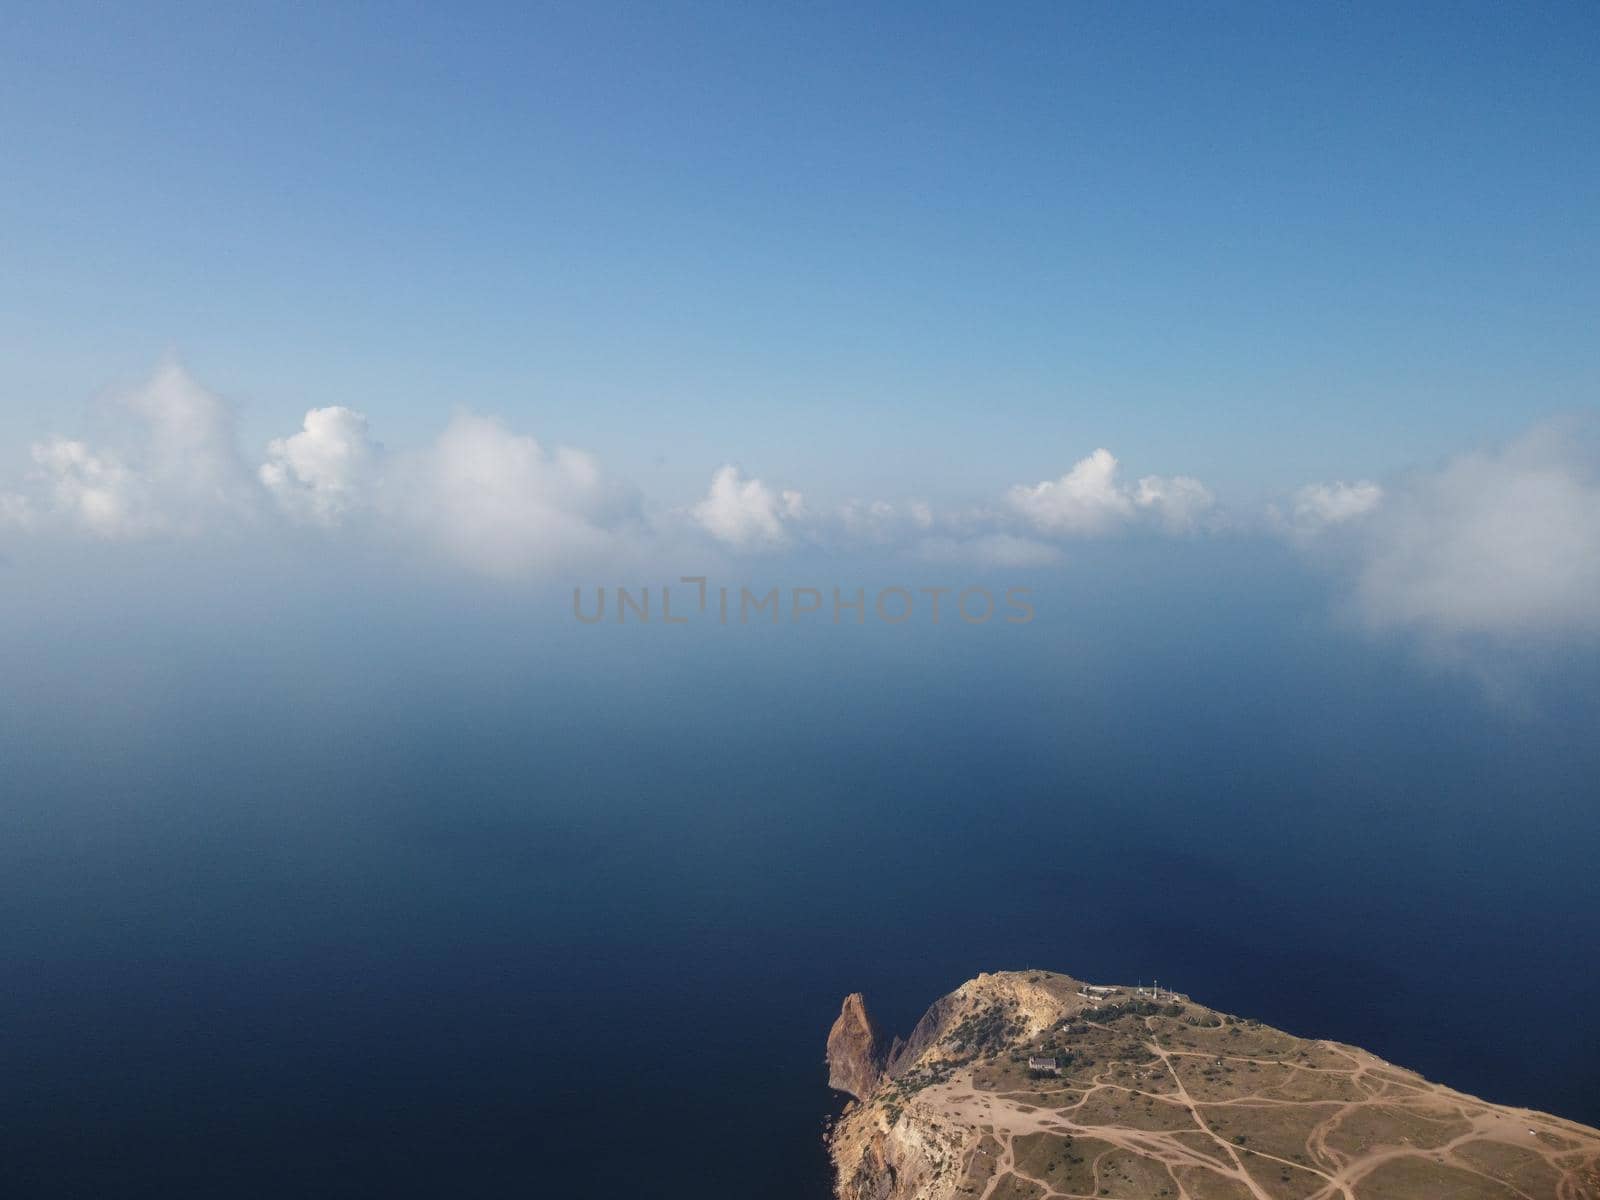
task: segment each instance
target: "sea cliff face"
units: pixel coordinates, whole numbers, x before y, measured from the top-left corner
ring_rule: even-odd
[[[1556,1117],[1489,1104],[1427,1081],[1355,1047],[1304,1039],[1197,1004],[1185,996],[1117,986],[1091,987],[1060,973],[1029,971],[980,975],[934,1003],[904,1043],[884,1044],[859,993],[847,997],[827,1041],[830,1083],[854,1097],[827,1136],[838,1200],[1052,1200],[1057,1197],[1120,1197],[1143,1200],[1403,1200],[1446,1194],[1470,1200],[1600,1200],[1600,1132]]]
[[[863,1100],[875,1091],[882,1077],[884,1062],[883,1048],[879,1044],[879,1036],[867,1012],[864,997],[858,992],[845,997],[840,1013],[828,1035],[827,1046],[827,1061],[829,1068],[829,1087]]]

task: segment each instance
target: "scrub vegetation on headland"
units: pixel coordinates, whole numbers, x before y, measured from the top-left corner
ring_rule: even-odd
[[[1448,1195],[1459,1200],[1600,1200],[1600,1131],[1544,1114],[1498,1106],[1436,1084],[1353,1046],[1302,1038],[1150,988],[1092,987],[1062,974],[1028,971],[982,974],[934,1003],[906,1040],[883,1041],[858,994],[847,997],[827,1042],[831,1085],[855,1097],[826,1133],[840,1200],[1056,1200],[1109,1197],[1130,1200],[1397,1200]]]

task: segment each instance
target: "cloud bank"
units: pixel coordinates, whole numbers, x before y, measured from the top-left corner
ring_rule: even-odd
[[[494,576],[521,578],[553,570],[621,563],[649,547],[740,555],[816,550],[1012,570],[1069,560],[1074,542],[1123,536],[1182,537],[1272,529],[1332,574],[1348,608],[1373,630],[1403,630],[1437,641],[1600,635],[1600,455],[1593,421],[1547,424],[1498,449],[1484,450],[1382,483],[1364,479],[1306,484],[1259,516],[1223,513],[1210,487],[1187,475],[1145,475],[1130,484],[1109,449],[1096,449],[1055,478],[1001,489],[991,502],[941,508],[924,500],[859,499],[815,506],[795,487],[771,484],[730,464],[713,470],[705,494],[680,507],[652,506],[583,450],[546,446],[490,417],[461,411],[424,447],[396,453],[375,438],[364,415],[343,405],[310,410],[298,429],[268,442],[254,463],[238,450],[231,409],[174,363],[111,405],[110,433],[95,440],[55,435],[32,446],[20,485],[0,492],[0,535],[9,540],[73,538],[90,543],[264,535],[275,529],[338,543],[352,540]]]
[[[298,431],[267,443],[261,464],[251,469],[237,450],[229,406],[174,364],[168,364],[143,386],[111,403],[111,436],[102,444],[56,436],[33,446],[25,490],[0,492],[0,530],[31,537],[85,536],[99,542],[225,536],[301,527],[333,537],[361,534],[389,547],[415,548],[486,574],[521,576],[605,551],[636,519],[640,506],[629,488],[605,477],[593,457],[565,447],[547,450],[532,437],[512,432],[491,418],[461,412],[421,451],[392,455],[371,435],[365,415],[340,405],[308,411]]]
[[[422,449],[393,454],[373,435],[366,415],[343,405],[309,410],[297,430],[269,441],[253,466],[237,451],[231,410],[175,364],[168,364],[144,386],[115,401],[117,435],[101,444],[58,436],[34,446],[27,489],[0,493],[0,529],[16,535],[78,534],[101,540],[133,540],[297,527],[335,538],[359,535],[394,549],[422,548],[430,555],[488,575],[517,576],[622,555],[649,543],[681,545],[685,534],[724,554],[757,554],[808,548],[831,552],[864,551],[983,567],[1031,567],[1058,562],[1070,541],[1135,532],[1185,536],[1204,527],[1216,508],[1211,491],[1193,478],[1148,476],[1126,485],[1110,452],[1099,448],[1056,480],[1011,488],[991,504],[941,509],[923,500],[852,499],[833,506],[812,507],[798,488],[773,485],[730,464],[715,469],[703,496],[684,507],[649,509],[633,488],[606,475],[595,457],[570,447],[549,448],[487,416],[460,412]]]
[[[1305,550],[1337,573],[1350,608],[1372,629],[1412,631],[1437,644],[1459,646],[1483,639],[1507,644],[1556,637],[1591,638],[1600,633],[1600,444],[1593,422],[1567,421],[1542,425],[1504,447],[1461,455],[1434,469],[1418,471],[1382,487],[1370,482],[1314,485],[1300,490],[1281,526]]]
[[[734,551],[774,550],[801,544],[837,550],[866,549],[900,551],[920,560],[986,566],[1042,566],[1063,560],[1063,545],[1079,538],[1102,538],[1139,531],[1181,536],[1204,529],[1217,507],[1213,493],[1194,478],[1146,476],[1130,487],[1118,478],[1118,462],[1108,450],[1098,448],[1057,480],[1011,487],[996,504],[941,511],[926,501],[849,500],[831,509],[808,507],[800,491],[775,488],[728,465],[715,472],[707,495],[688,511],[700,528]]]

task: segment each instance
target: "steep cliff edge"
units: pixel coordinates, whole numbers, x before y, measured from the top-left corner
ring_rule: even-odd
[[[1183,995],[1117,986],[1093,987],[1061,974],[1030,970],[980,975],[934,1003],[904,1043],[886,1047],[859,994],[847,997],[827,1041],[831,1086],[855,1096],[827,1135],[839,1200],[1052,1200],[1082,1197],[1164,1200],[1401,1200],[1444,1195],[1470,1200],[1600,1200],[1600,1131],[1532,1111],[1495,1106],[1435,1084],[1354,1047],[1301,1038],[1199,1005]]]
[[[829,1069],[829,1087],[863,1100],[876,1090],[882,1078],[885,1055],[878,1033],[866,1009],[864,997],[858,992],[845,997],[840,1013],[827,1037],[826,1059]]]

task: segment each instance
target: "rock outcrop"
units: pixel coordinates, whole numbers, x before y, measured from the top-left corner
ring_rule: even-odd
[[[864,1100],[877,1089],[882,1078],[885,1056],[879,1035],[866,1009],[864,998],[860,993],[852,993],[845,998],[839,1015],[831,1029],[827,1041],[827,1059],[830,1087]]]
[[[838,1200],[1046,1200],[1055,1196],[1182,1197],[1198,1200],[1411,1200],[1421,1196],[1521,1197],[1525,1200],[1600,1200],[1600,1131],[1530,1110],[1502,1108],[1429,1082],[1356,1047],[1298,1037],[1197,1004],[1184,995],[1124,987],[1090,987],[1065,975],[1031,970],[980,975],[934,1003],[905,1042],[885,1047],[859,993],[847,997],[827,1041],[831,1086],[855,1096],[827,1134]]]

